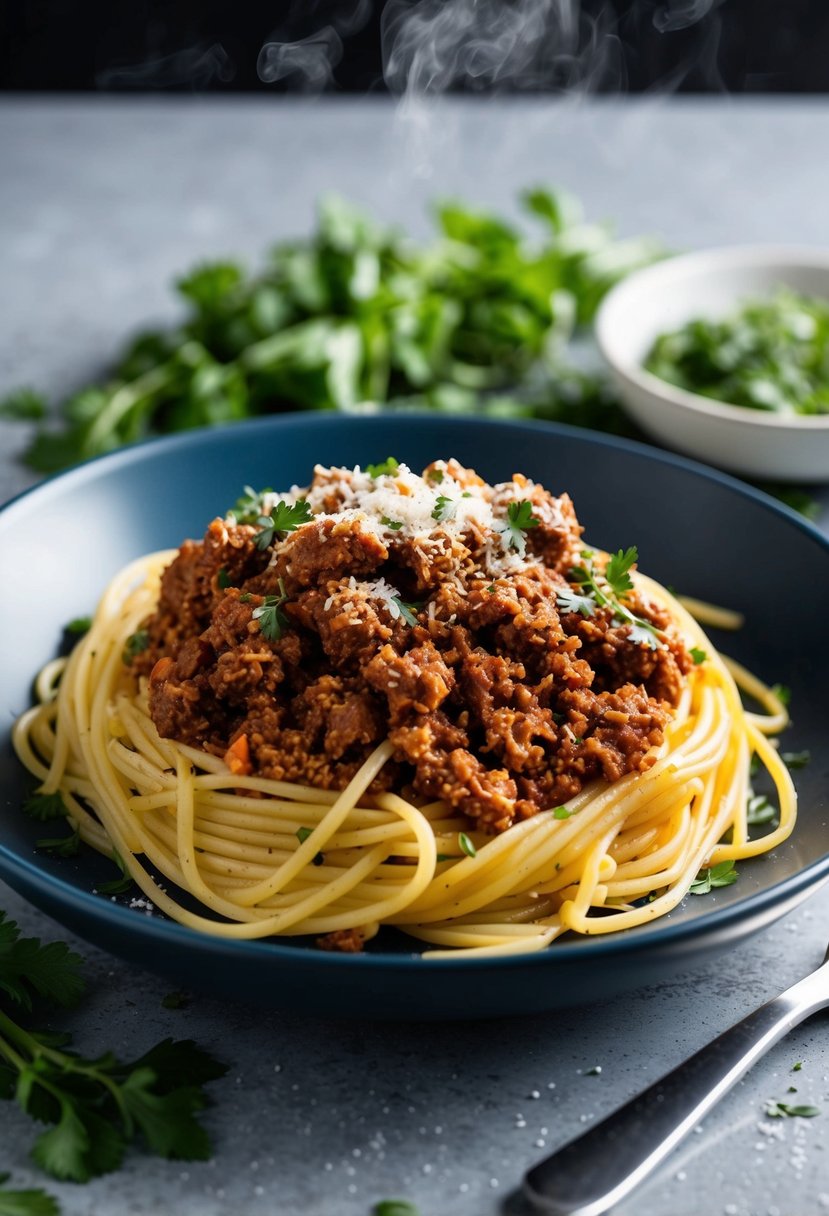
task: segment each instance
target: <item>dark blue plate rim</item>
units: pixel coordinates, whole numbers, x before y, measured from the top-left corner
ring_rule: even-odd
[[[332,968],[356,965],[383,970],[421,966],[437,969],[548,966],[556,959],[569,965],[591,957],[616,958],[647,951],[651,946],[673,947],[759,917],[778,904],[792,903],[829,878],[829,853],[807,864],[800,871],[727,907],[706,910],[690,920],[672,925],[668,917],[630,931],[567,941],[565,949],[526,954],[480,957],[457,956],[424,960],[414,948],[411,954],[374,952],[350,956],[299,945],[282,946],[278,939],[256,940],[214,937],[168,920],[154,919],[85,891],[11,851],[0,840],[0,878],[22,877],[28,889],[39,889],[51,905],[69,905],[85,915],[122,925],[143,938],[216,950],[229,949],[235,954],[272,961],[304,962]],[[142,460],[148,451],[207,447],[242,429],[247,434],[268,433],[301,419],[304,427],[325,428],[335,421],[368,426],[377,414],[332,415],[294,412],[213,429],[205,428],[167,437],[149,439],[90,459],[20,492],[0,507],[0,524],[4,523],[17,505],[33,496],[49,495],[57,487],[88,479],[102,465],[115,469]],[[722,486],[785,520],[813,539],[829,556],[829,539],[815,525],[781,502],[732,476],[698,462],[634,440],[552,422],[469,417],[469,424],[496,432],[501,429],[561,435],[638,456],[691,473]],[[434,427],[463,421],[462,415],[437,415],[424,410],[398,414],[383,413],[383,424],[403,429],[413,421],[427,421]]]

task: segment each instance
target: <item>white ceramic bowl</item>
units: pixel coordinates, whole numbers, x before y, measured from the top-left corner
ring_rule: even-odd
[[[769,295],[780,284],[803,294],[829,299],[829,251],[785,246],[750,246],[709,250],[675,257],[630,275],[606,295],[596,319],[597,340],[628,412],[646,431],[667,446],[729,470],[761,478],[806,482],[829,481],[829,416],[782,415],[721,403],[674,386],[646,371],[642,365],[657,337],[698,317],[720,319],[733,312],[748,298]]]

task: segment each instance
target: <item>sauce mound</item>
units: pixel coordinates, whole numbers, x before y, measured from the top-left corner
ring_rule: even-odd
[[[594,779],[612,780],[649,766],[693,663],[666,612],[632,587],[629,577],[611,578],[607,555],[585,548],[572,502],[519,475],[492,486],[454,460],[434,462],[420,476],[391,459],[367,470],[317,467],[310,488],[251,496],[248,509],[211,522],[202,542],[186,541],[163,576],[157,612],[145,622],[147,645],[130,670],[149,677],[150,713],[161,735],[225,758],[231,770],[328,789],[343,788],[381,740],[390,739],[395,755],[373,785],[444,801],[482,830],[496,833],[537,812],[557,807]]]

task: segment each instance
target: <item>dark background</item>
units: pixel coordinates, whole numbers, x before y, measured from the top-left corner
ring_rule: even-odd
[[[269,2],[166,0],[6,0],[0,7],[0,87],[7,90],[331,91],[349,93],[399,92],[412,83],[405,66],[388,68],[396,36],[408,20],[435,15],[434,4],[472,18],[472,27],[448,35],[450,45],[440,63],[446,69],[431,86],[431,91],[543,91],[820,92],[829,89],[829,0],[273,0]],[[458,46],[468,45],[479,19],[482,39],[501,45],[486,24],[497,15],[513,32],[522,17],[533,20],[535,51],[497,62],[451,61]],[[560,21],[575,21],[569,41],[562,43]],[[413,83],[430,89],[429,70]],[[427,22],[417,37],[428,37]],[[538,38],[539,19],[546,35]]]

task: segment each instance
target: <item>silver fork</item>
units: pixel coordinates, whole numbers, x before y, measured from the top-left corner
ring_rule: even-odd
[[[822,966],[752,1013],[589,1130],[532,1168],[524,1177],[524,1193],[535,1211],[550,1216],[601,1216],[632,1192],[667,1156],[720,1099],[773,1045],[809,1016],[829,1006],[829,948]]]

